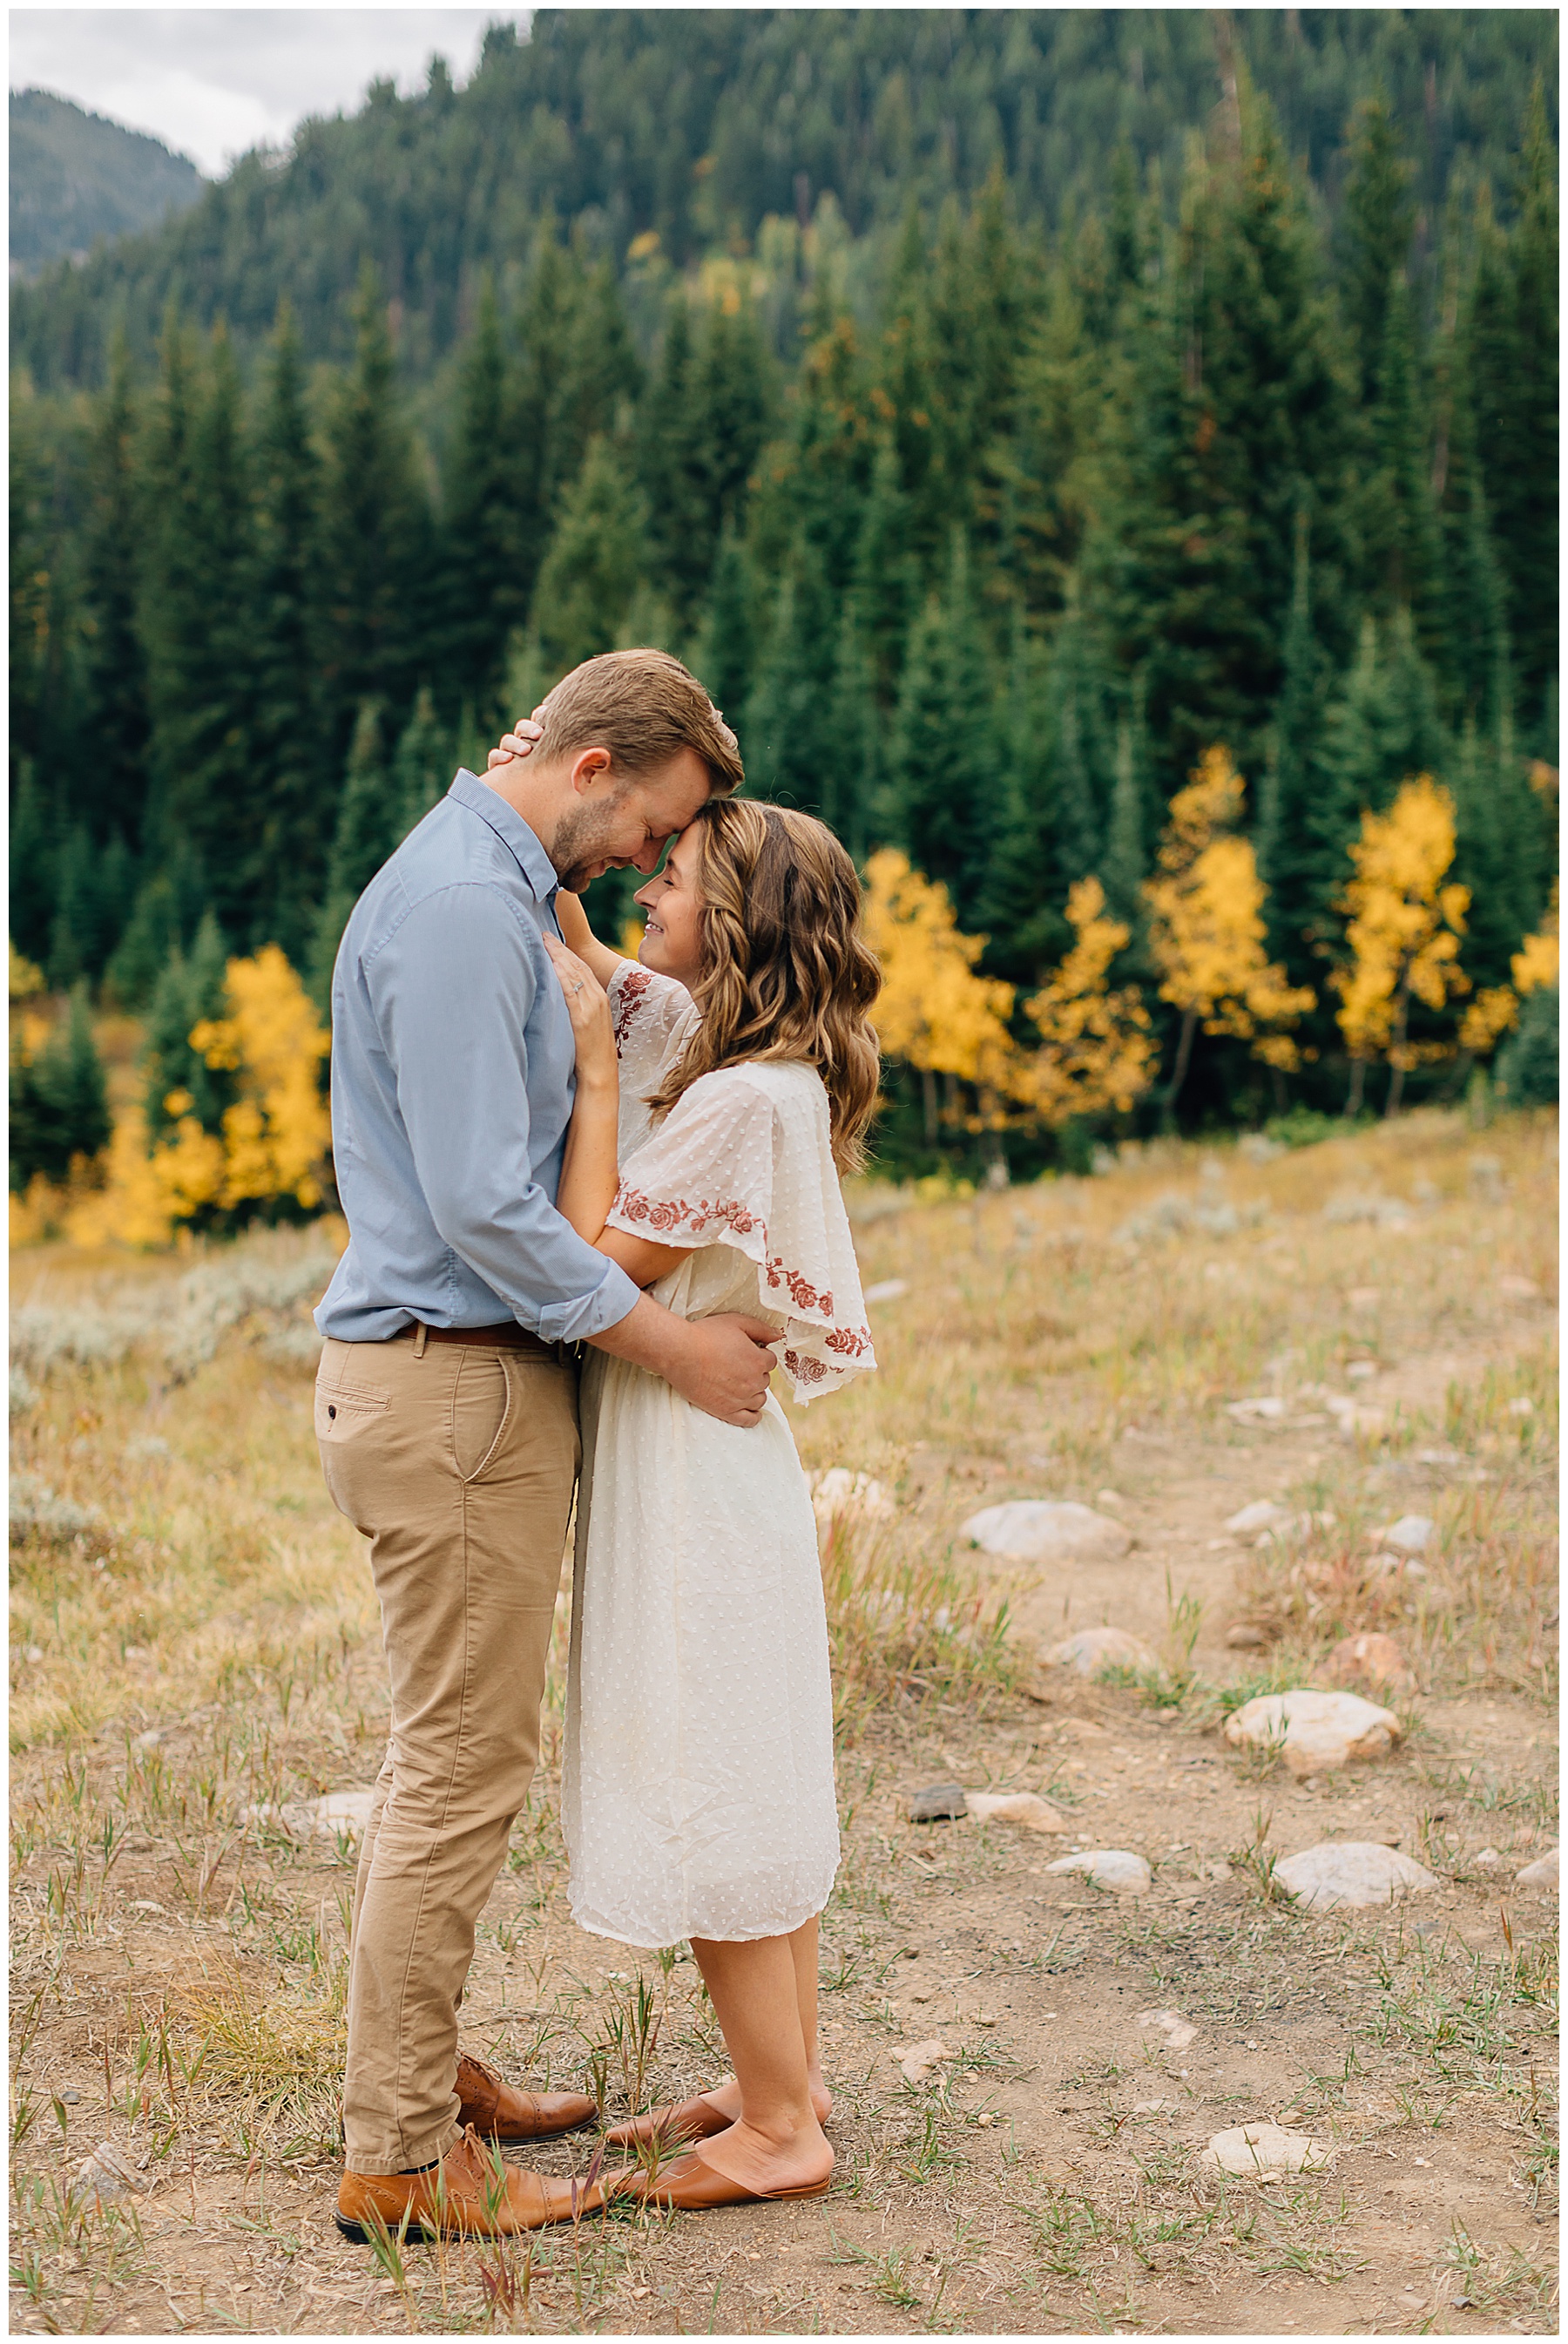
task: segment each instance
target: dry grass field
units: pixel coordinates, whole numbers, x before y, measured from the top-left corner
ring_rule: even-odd
[[[1553,2332],[1555,1902],[1513,1877],[1555,1843],[1555,1120],[1422,1116],[1291,1153],[1156,1149],[1094,1177],[948,1201],[868,1188],[855,1205],[882,1372],[794,1420],[806,1464],[874,1475],[892,1507],[841,1510],[824,1533],[839,1685],[845,1861],[825,1925],[824,2007],[838,2176],[827,2201],[692,2217],[621,2216],[499,2247],[348,2248],[332,2227],[351,1837],[309,1832],[307,1802],[372,1781],[386,1715],[375,1611],[359,1543],[324,1498],[311,1431],[308,1308],[334,1253],[330,1226],[157,1261],[26,1251],[14,1258],[12,1705],[12,2322],[23,2331],[210,2332]],[[481,1927],[464,2035],[516,2078],[587,2079],[613,2111],[714,2078],[714,2026],[685,1950],[642,1959],[569,1925],[556,1812],[559,1676],[538,1783]],[[1251,1692],[1316,1682],[1335,1642],[1363,1629],[1392,1633],[1413,1672],[1392,1756],[1302,1780],[1223,1740],[1223,1718]],[[975,1508],[1010,1496],[1078,1499],[1120,1517],[1134,1540],[1121,1561],[1022,1573],[957,1541]],[[1397,1843],[1437,1884],[1401,1906],[1312,1915],[1281,1894],[1276,1860],[1332,1838]],[[950,1780],[1049,1793],[1070,1822],[1066,1838],[994,1823],[909,1824],[910,1790]],[[1273,2182],[1221,2178],[1200,2162],[1211,2134],[1259,2119],[1308,2131],[1326,2146],[1323,2169]],[[1102,1682],[1043,1663],[1055,1639],[1101,1622],[1133,1631],[1156,1660]],[[1122,1898],[1045,1867],[1073,1843],[1141,1853],[1153,1886]],[[1261,1497],[1312,1519],[1262,1550],[1223,1524]],[[1409,1512],[1432,1518],[1434,1542],[1406,1567],[1372,1535]],[[105,2143],[126,2176],[97,2195],[76,2177]],[[587,2167],[590,2133],[539,2154],[550,2170]],[[894,2052],[931,2037],[944,2049],[911,2083]],[[1188,2023],[1182,2048],[1141,2018],[1155,2010]]]

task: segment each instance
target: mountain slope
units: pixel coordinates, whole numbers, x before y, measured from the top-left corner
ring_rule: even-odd
[[[97,242],[156,226],[197,202],[206,184],[194,164],[157,141],[40,89],[10,93],[10,249],[13,272],[28,276],[52,261],[87,254]]]
[[[466,316],[477,271],[491,267],[506,287],[522,276],[538,225],[550,213],[619,267],[632,246],[679,268],[706,252],[748,250],[767,217],[807,219],[828,194],[851,235],[892,241],[911,202],[930,217],[949,194],[970,195],[1000,167],[1022,219],[1055,224],[1068,204],[1103,198],[1123,141],[1140,176],[1154,167],[1172,201],[1190,129],[1211,116],[1237,72],[1269,96],[1287,145],[1333,202],[1353,105],[1381,88],[1419,162],[1419,202],[1435,222],[1453,178],[1490,175],[1507,210],[1512,153],[1532,77],[1542,75],[1555,123],[1555,16],[1547,11],[539,11],[525,41],[508,25],[491,28],[477,74],[460,92],[438,64],[425,92],[409,99],[377,84],[359,115],[303,124],[288,155],[251,155],[181,220],[16,295],[12,348],[38,387],[99,379],[109,311],[123,311],[134,352],[148,355],[170,296],[203,322],[226,315],[241,348],[268,329],[286,292],[308,357],[344,359],[352,338],[344,298],[369,259],[399,307],[402,366],[417,379],[438,368]]]

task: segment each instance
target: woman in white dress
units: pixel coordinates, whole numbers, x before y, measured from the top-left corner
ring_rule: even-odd
[[[772,1396],[755,1428],[731,1428],[689,1405],[650,1373],[595,1350],[582,1378],[583,1441],[563,1803],[573,1915],[587,1929],[644,1947],[689,1939],[725,2036],[735,2073],[715,2089],[611,2132],[610,2140],[694,2144],[642,2187],[659,2204],[692,2208],[824,2192],[833,2168],[816,2026],[818,1922],[839,1864],[828,1644],[813,1510],[787,1419]],[[669,1308],[689,1318],[738,1309],[776,1325],[784,1371],[799,1399],[815,1399],[875,1365],[838,1174],[855,1166],[875,1101],[879,1062],[868,1015],[879,977],[859,932],[859,885],[849,857],[823,824],[793,810],[718,800],[679,837],[660,874],[638,894],[648,924],[636,964],[597,944],[574,897],[557,899],[569,951],[551,945],[577,1034],[578,1092],[558,1201],[563,1215]]]

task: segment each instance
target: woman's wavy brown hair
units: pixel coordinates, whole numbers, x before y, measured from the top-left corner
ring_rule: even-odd
[[[860,931],[861,890],[850,856],[825,823],[799,811],[753,801],[714,798],[696,818],[700,848],[695,871],[704,968],[692,988],[701,1022],[686,1051],[650,1105],[664,1113],[703,1075],[740,1061],[803,1060],[816,1067],[829,1094],[832,1153],[840,1173],[858,1171],[864,1162],[863,1136],[876,1107],[880,1055],[868,1014],[880,988],[880,970]]]

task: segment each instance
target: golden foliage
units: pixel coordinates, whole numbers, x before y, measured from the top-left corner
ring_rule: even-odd
[[[1512,986],[1483,988],[1468,1005],[1460,1026],[1460,1046],[1478,1056],[1488,1053],[1504,1032],[1511,1030],[1517,1023],[1519,1001]]]
[[[164,1106],[176,1118],[173,1131],[152,1144],[139,1104],[116,1118],[102,1190],[84,1196],[65,1217],[68,1236],[82,1245],[116,1241],[140,1247],[165,1246],[177,1227],[210,1207],[232,1213],[285,1197],[307,1209],[322,1201],[321,1172],[330,1142],[329,1116],[317,1072],[330,1046],[296,974],[278,946],[267,945],[252,958],[233,959],[226,969],[227,1017],[198,1022],[189,1039],[211,1067],[234,1072],[240,1095],[224,1113],[218,1135],[203,1128],[184,1092],[170,1093]]]
[[[1555,985],[1559,980],[1559,945],[1558,890],[1554,882],[1549,907],[1540,931],[1527,937],[1520,952],[1511,961],[1514,989],[1522,998],[1539,987]]]
[[[9,971],[9,999],[13,1002],[30,997],[43,991],[45,981],[42,972],[17,951],[14,942],[8,938]]]
[[[1520,1001],[1539,987],[1557,985],[1559,974],[1558,894],[1554,882],[1550,904],[1539,931],[1526,937],[1520,951],[1510,960],[1513,985],[1483,989],[1468,1007],[1461,1027],[1460,1041],[1463,1047],[1480,1056],[1489,1051],[1503,1033],[1517,1026]]]
[[[974,973],[987,939],[961,935],[946,888],[914,870],[901,852],[884,848],[868,864],[864,917],[867,939],[882,966],[883,986],[871,1014],[883,1051],[923,1071],[949,1074],[987,1088],[1006,1090],[1015,1050],[1007,1025],[1015,1000],[1012,985]]]
[[[1435,1011],[1470,986],[1457,959],[1470,899],[1468,888],[1443,884],[1455,847],[1454,807],[1451,795],[1426,773],[1406,780],[1386,813],[1363,813],[1360,839],[1350,849],[1354,874],[1342,899],[1352,959],[1333,972],[1332,981],[1342,1000],[1337,1018],[1353,1060],[1384,1056],[1398,1071],[1442,1054],[1442,1045],[1411,1046],[1406,1037],[1406,1016],[1411,995]]]
[[[1049,1126],[1111,1107],[1124,1113],[1153,1079],[1158,1053],[1137,986],[1109,990],[1105,980],[1111,962],[1130,939],[1127,925],[1105,915],[1105,897],[1099,879],[1086,878],[1073,884],[1066,909],[1076,940],[1057,971],[1026,1005],[1027,1013],[1041,1032],[1041,1048],[1032,1055],[1018,1053],[1007,1086],[1014,1097],[1031,1106]]]
[[[1161,978],[1161,996],[1212,1035],[1251,1040],[1255,1056],[1282,1070],[1292,1070],[1301,1061],[1288,1029],[1315,1005],[1312,989],[1290,985],[1282,966],[1267,960],[1262,908],[1265,894],[1251,842],[1231,834],[1241,813],[1243,786],[1226,749],[1219,744],[1206,752],[1189,786],[1172,798],[1156,875],[1143,888],[1151,916],[1150,948]]]

